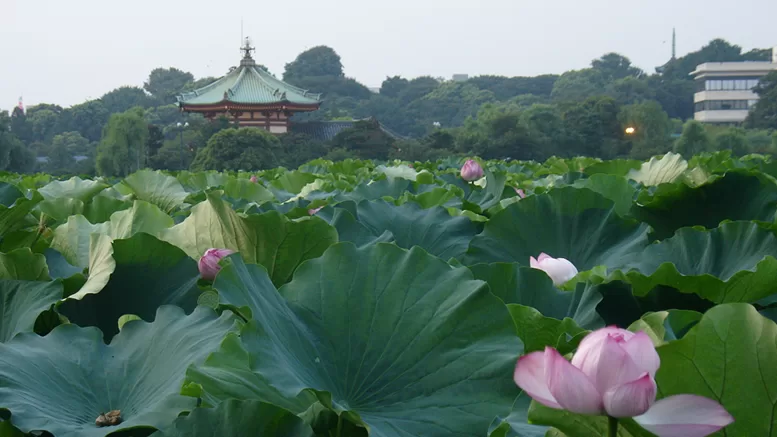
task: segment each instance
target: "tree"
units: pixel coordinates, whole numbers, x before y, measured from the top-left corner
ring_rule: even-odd
[[[32,140],[35,141],[46,142],[46,143],[50,142],[55,132],[55,130],[58,124],[58,114],[48,109],[44,109],[36,112],[31,116],[28,119],[32,127]]]
[[[580,102],[594,96],[601,95],[603,89],[606,84],[606,80],[601,71],[595,69],[572,70],[562,74],[554,84],[551,96],[554,101],[563,102]]]
[[[773,71],[761,79],[753,91],[760,97],[754,108],[751,110],[745,123],[747,127],[752,128],[773,129],[777,129],[777,71]]]
[[[194,81],[193,74],[174,68],[157,68],[152,70],[147,81],[144,84],[144,89],[156,99],[163,104],[168,104],[175,103],[177,95],[190,83]]]
[[[393,138],[381,129],[379,123],[375,120],[366,120],[356,122],[351,128],[345,129],[337,134],[332,140],[332,148],[341,148],[351,151],[352,154],[360,159],[378,159],[383,160],[388,158],[390,150],[394,145],[395,141]]]
[[[29,173],[33,172],[37,164],[37,161],[35,153],[27,148],[22,142],[16,139],[9,149],[9,161],[6,170],[18,173]]]
[[[688,120],[685,124],[680,138],[677,141],[674,147],[675,152],[679,153],[688,159],[697,154],[712,150],[712,142],[704,127],[700,122],[693,120]]]
[[[324,143],[318,139],[305,134],[290,132],[279,137],[282,149],[282,165],[288,168],[296,168],[305,163],[314,159],[324,156],[328,152]]]
[[[77,132],[65,132],[53,137],[51,149],[63,149],[71,156],[88,155],[91,153],[91,149],[89,141]]]
[[[730,150],[733,156],[742,156],[748,154],[749,150],[747,141],[746,130],[739,128],[730,128],[716,136],[715,141],[715,146],[717,150]]]
[[[632,76],[628,76],[623,78],[615,80],[606,87],[606,94],[612,97],[621,105],[626,105],[647,100],[654,100],[655,92],[648,84],[647,80]]]
[[[672,124],[667,114],[656,101],[647,101],[641,103],[624,106],[620,112],[619,116],[621,132],[630,127],[635,129],[634,133],[627,135],[632,146],[629,154],[634,159],[646,159],[653,155],[666,153],[670,148],[671,139],[670,134]]]
[[[559,76],[547,74],[534,77],[509,77],[489,75],[478,76],[469,79],[467,83],[475,86],[482,90],[492,91],[498,100],[504,101],[522,95],[533,95],[545,100],[549,99],[555,83]]]
[[[92,142],[99,141],[102,135],[103,128],[111,115],[100,100],[92,100],[71,107],[63,111],[60,131],[77,131],[85,138]]]
[[[744,60],[741,51],[741,47],[737,45],[733,45],[722,39],[714,39],[697,51],[689,53],[682,57],[669,62],[662,74],[663,77],[691,81],[693,79],[688,75],[700,64],[707,62],[731,62]]]
[[[148,135],[147,125],[142,115],[142,110],[136,108],[125,112],[112,115],[104,129],[101,141],[97,149],[96,168],[99,174],[105,176],[125,176],[144,167],[145,154],[143,149]]]
[[[380,89],[380,95],[385,96],[391,98],[397,98],[402,91],[408,86],[409,82],[408,80],[399,76],[394,76],[392,77],[387,77],[383,82]]]
[[[286,64],[283,79],[285,81],[292,81],[300,78],[321,76],[344,77],[343,68],[340,57],[332,48],[325,46],[316,46],[299,54],[294,61]]]
[[[211,137],[206,146],[199,150],[190,168],[195,171],[211,170],[226,171],[232,171],[243,170],[252,171],[272,168],[281,165],[284,158],[283,151],[280,141],[276,136],[262,129],[250,128],[231,128],[220,131]]]
[[[15,107],[12,112],[10,118],[9,128],[16,138],[26,143],[32,142],[32,126],[23,110],[18,107]]]
[[[589,98],[579,103],[566,107],[562,112],[562,120],[570,138],[568,154],[578,156],[590,156],[608,158],[618,156],[623,154],[622,134],[621,123],[618,118],[620,107],[614,99],[604,96]]]
[[[100,98],[106,110],[112,113],[116,113],[123,112],[134,107],[139,107],[146,108],[153,105],[153,100],[140,87],[122,86],[107,93]]]
[[[611,82],[628,77],[640,77],[645,73],[641,70],[633,66],[628,58],[617,53],[608,53],[597,59],[593,60],[591,64],[593,69],[600,72],[606,82]]]
[[[406,105],[415,100],[419,99],[428,94],[441,85],[440,82],[436,79],[429,76],[421,76],[409,81],[408,85],[399,93],[398,97],[400,105]]]
[[[155,156],[164,144],[164,135],[162,129],[158,126],[149,123],[148,128],[148,135],[146,140],[145,149],[148,160]]]
[[[448,127],[461,125],[469,117],[476,114],[483,104],[497,101],[492,92],[481,90],[476,87],[465,82],[448,82],[440,85],[424,96],[411,102],[406,108],[407,113],[417,121],[417,127],[412,133],[419,136],[429,133],[437,122],[442,126]]]

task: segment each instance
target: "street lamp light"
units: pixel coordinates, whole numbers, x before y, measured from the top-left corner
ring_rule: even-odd
[[[626,128],[625,131],[626,134],[631,135],[635,133],[635,128],[630,126]]]
[[[184,129],[188,127],[189,123],[188,122],[184,123],[179,122],[178,121],[177,126],[179,128],[180,142],[180,160],[181,170],[185,169],[184,168],[184,152],[183,137],[183,133]]]

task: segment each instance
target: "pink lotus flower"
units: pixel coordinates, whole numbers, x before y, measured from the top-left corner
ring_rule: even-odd
[[[321,210],[325,206],[321,206],[319,207],[314,209],[310,209],[308,210],[308,214],[312,216],[313,215],[314,215]]]
[[[515,191],[520,198],[524,198],[526,197],[525,193],[523,189],[514,188]]]
[[[257,175],[252,175],[249,180],[251,181],[249,182],[257,183],[258,179],[256,176]]]
[[[719,403],[711,399],[694,395],[675,395],[656,401],[656,384],[654,378],[660,364],[660,359],[649,336],[643,332],[634,333],[615,327],[606,327],[593,332],[582,340],[570,363],[554,348],[546,347],[544,352],[535,352],[522,356],[517,363],[514,375],[515,383],[536,401],[551,408],[564,409],[574,413],[589,415],[608,415],[615,418],[631,417],[644,428],[660,437],[704,437],[732,423],[734,419]]]
[[[198,263],[198,267],[202,278],[208,280],[213,280],[221,268],[219,261],[224,257],[236,252],[229,249],[218,249],[212,248],[207,250],[199,260]]]
[[[482,178],[484,173],[482,168],[476,161],[469,159],[465,163],[462,167],[460,173],[463,180],[470,182]]]
[[[578,270],[571,262],[564,258],[554,258],[542,252],[537,259],[530,257],[530,267],[537,269],[542,270],[553,280],[553,284],[558,287],[564,284],[578,274]]]

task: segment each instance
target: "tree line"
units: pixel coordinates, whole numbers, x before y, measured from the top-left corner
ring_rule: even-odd
[[[294,121],[372,119],[381,122],[361,121],[326,143],[300,134],[274,136],[253,128],[236,130],[228,119],[209,122],[194,114],[181,114],[175,103],[176,94],[212,83],[213,77],[196,79],[191,73],[172,68],[155,68],[142,86],[122,86],[98,98],[68,108],[46,103],[0,113],[0,169],[20,172],[45,171],[53,174],[124,175],[139,168],[180,169],[255,169],[282,166],[293,167],[315,157],[423,160],[456,154],[475,154],[485,158],[544,159],[551,156],[633,157],[642,159],[673,148],[683,153],[726,148],[742,154],[750,152],[769,153],[777,149],[777,72],[765,77],[755,91],[762,97],[743,127],[703,126],[692,121],[695,85],[689,74],[698,64],[709,62],[770,60],[770,50],[748,50],[716,38],[699,50],[669,61],[660,73],[650,74],[632,65],[628,57],[612,52],[592,61],[589,67],[556,75],[530,77],[478,76],[461,82],[425,76],[415,78],[387,77],[377,94],[345,74],[340,57],[332,48],[320,46],[307,50],[286,65],[281,78],[290,84],[325,94],[321,110],[294,116]],[[380,125],[400,134],[400,138],[387,134]]]

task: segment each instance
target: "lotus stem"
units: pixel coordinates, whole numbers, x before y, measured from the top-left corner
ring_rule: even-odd
[[[618,419],[613,417],[608,416],[608,437],[617,437],[618,431]]]

